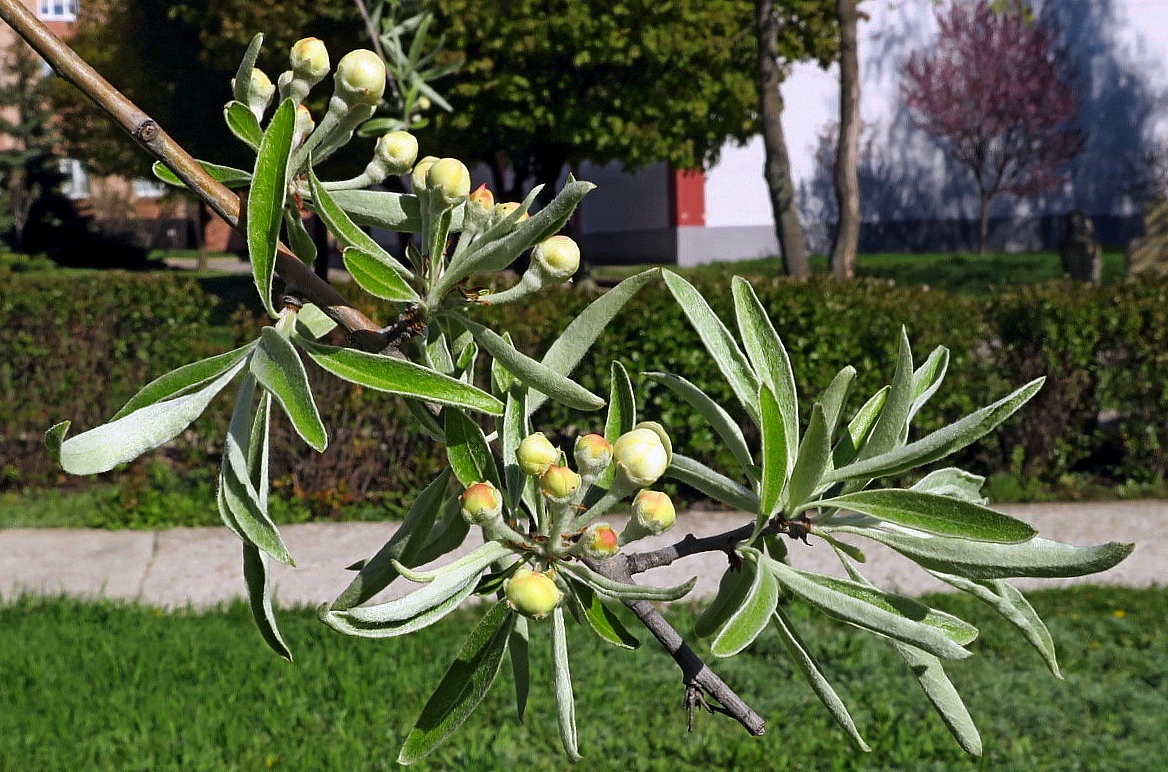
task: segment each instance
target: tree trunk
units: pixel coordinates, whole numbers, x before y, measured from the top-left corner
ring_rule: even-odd
[[[770,196],[777,237],[781,249],[785,274],[795,277],[806,277],[811,275],[804,235],[797,213],[789,158],[781,121],[783,104],[779,89],[785,74],[778,58],[776,38],[778,22],[774,10],[774,0],[756,0],[756,28],[758,39],[758,58],[756,80],[760,103],[766,159],[764,173]]]
[[[990,206],[992,202],[992,196],[986,192],[982,192],[979,197],[979,223],[978,246],[978,255],[985,256],[988,252],[989,220]]]
[[[859,109],[860,91],[857,31],[858,17],[856,0],[838,0],[838,14],[840,29],[840,124],[835,166],[833,174],[839,217],[830,259],[831,272],[834,278],[844,280],[853,278],[860,230],[860,197],[857,167],[861,124]]]

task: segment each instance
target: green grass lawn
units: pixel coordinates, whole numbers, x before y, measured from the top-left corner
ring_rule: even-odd
[[[1158,769],[1168,753],[1164,716],[1168,714],[1168,590],[1080,589],[1034,593],[1033,604],[1049,622],[1067,680],[1055,680],[1014,630],[972,600],[948,595],[930,601],[981,626],[974,657],[948,667],[982,732],[986,755],[979,764],[964,757],[888,644],[795,607],[793,615],[875,751],[855,752],[787,661],[775,636],[766,633],[745,656],[712,664],[768,721],[768,733],[756,740],[724,716],[699,715],[695,733],[686,734],[681,685],[673,663],[650,642],[637,654],[612,648],[574,627],[570,637],[583,769],[646,770],[707,769]],[[24,599],[0,608],[0,769],[199,770],[278,768],[355,770],[391,768],[405,734],[477,615],[464,612],[415,636],[385,641],[352,640],[327,630],[308,611],[281,613],[281,622],[298,662],[290,665],[266,652],[243,606],[202,614],[63,600]],[[569,766],[560,754],[550,686],[548,625],[535,625],[532,635],[534,689],[525,722],[515,720],[508,664],[478,713],[422,769],[557,769]],[[683,613],[673,619],[686,626],[693,618]]]

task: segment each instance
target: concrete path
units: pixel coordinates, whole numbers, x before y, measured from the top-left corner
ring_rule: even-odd
[[[240,546],[235,536],[223,528],[181,528],[157,532],[54,529],[0,529],[0,600],[10,600],[24,593],[53,594],[126,600],[164,608],[207,607],[244,595]],[[1147,587],[1168,585],[1168,501],[1153,501],[1007,505],[1000,508],[1034,525],[1044,537],[1081,545],[1110,541],[1135,542],[1135,552],[1125,561],[1108,572],[1078,579],[1017,581],[1021,588],[1059,587],[1077,583]],[[281,529],[298,566],[294,568],[277,565],[274,572],[276,602],[283,607],[313,606],[333,599],[353,576],[344,567],[375,553],[393,532],[395,523],[295,524]],[[868,557],[865,574],[883,588],[914,594],[948,589],[905,559],[869,541],[862,546]],[[711,595],[726,562],[723,553],[695,556],[643,575],[642,583],[674,584],[700,576],[693,598]],[[745,515],[694,511],[683,513],[673,531],[643,543],[647,549],[675,541],[689,532],[701,536],[718,533],[744,523]],[[810,547],[791,542],[794,565],[827,573],[842,573],[829,548],[813,539]],[[401,594],[415,586],[400,580],[387,591],[386,598]]]

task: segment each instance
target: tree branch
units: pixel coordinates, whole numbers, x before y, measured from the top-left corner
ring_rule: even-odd
[[[765,721],[748,705],[712,670],[702,660],[685,642],[680,635],[649,602],[643,601],[626,601],[626,605],[654,636],[676,662],[682,672],[682,679],[687,691],[687,705],[690,699],[690,691],[696,687],[716,700],[722,707],[725,713],[736,720],[752,735],[759,736],[765,733]],[[627,584],[634,584],[626,556],[618,555],[603,561],[587,560],[589,567],[610,579]],[[691,535],[686,541],[708,541],[694,539]]]
[[[212,177],[152,119],[115,88],[57,37],[19,0],[0,0],[0,17],[64,78],[80,89],[153,156],[168,166],[198,198],[237,231],[241,231],[241,220],[245,220],[242,203],[239,197]],[[320,278],[285,246],[280,243],[276,257],[275,270],[291,289],[319,307],[348,332],[353,343],[364,350],[382,351],[389,341],[381,326],[369,319]]]

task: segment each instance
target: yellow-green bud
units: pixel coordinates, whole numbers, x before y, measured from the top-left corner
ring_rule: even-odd
[[[336,93],[346,104],[372,106],[379,103],[386,87],[386,72],[383,60],[371,50],[359,49],[350,52],[343,57],[339,63],[335,75]]]
[[[436,196],[447,205],[452,205],[466,199],[470,191],[471,179],[467,167],[460,160],[453,158],[442,158],[429,167],[426,177],[426,189]]]
[[[600,522],[589,525],[581,538],[581,542],[584,555],[591,558],[602,560],[612,556],[620,549],[618,534],[609,524]]]
[[[598,434],[588,434],[579,437],[576,442],[574,450],[574,456],[578,470],[583,474],[595,476],[604,470],[610,464],[613,454],[613,447],[604,437]]]
[[[526,568],[519,568],[507,582],[505,592],[507,600],[513,609],[526,616],[537,620],[545,617],[559,604],[562,594],[550,573],[539,573]]]
[[[485,213],[489,213],[493,212],[495,206],[493,193],[484,182],[469,195],[468,200],[479,208]]]
[[[544,494],[554,501],[565,501],[571,498],[581,486],[581,476],[566,466],[551,465],[541,476],[541,489]]]
[[[643,422],[631,431],[618,438],[614,446],[613,458],[620,472],[628,482],[637,487],[644,487],[652,484],[664,474],[671,461],[672,451],[668,436],[660,425],[653,422]]]
[[[658,534],[672,527],[676,519],[676,511],[673,503],[669,496],[662,492],[649,490],[640,490],[635,498],[632,507],[635,519],[642,529],[652,534]]]
[[[315,123],[309,110],[304,104],[298,104],[296,108],[294,127],[294,135],[293,146],[299,146],[312,133]]]
[[[250,75],[247,105],[258,120],[262,120],[263,114],[274,96],[276,89],[267,75],[261,69],[253,68]]]
[[[489,482],[478,482],[466,488],[461,497],[462,506],[461,513],[465,520],[473,525],[482,525],[496,520],[500,517],[502,510],[502,497],[494,485]]]
[[[320,39],[313,37],[307,37],[299,40],[293,44],[290,54],[290,65],[296,77],[313,84],[317,83],[328,73],[330,66],[329,54],[325,45]]]
[[[414,193],[416,194],[426,190],[426,182],[428,173],[431,167],[440,160],[434,156],[427,156],[416,162],[411,174],[411,182]]]
[[[495,217],[496,221],[500,221],[506,218],[521,207],[521,204],[516,202],[506,202],[496,205],[495,210]],[[516,222],[521,223],[531,217],[526,211],[518,217]]]
[[[580,262],[580,251],[578,245],[568,236],[556,235],[537,245],[532,252],[532,262],[540,267],[546,279],[559,282],[566,281],[578,270]]]
[[[517,449],[516,454],[517,460],[521,468],[526,474],[534,476],[542,476],[552,464],[557,464],[560,458],[560,451],[552,445],[543,433],[537,432],[523,439]]]
[[[403,174],[410,170],[417,158],[418,150],[418,141],[413,135],[405,131],[393,131],[384,135],[377,140],[375,151],[377,158],[384,163],[389,174]]]

